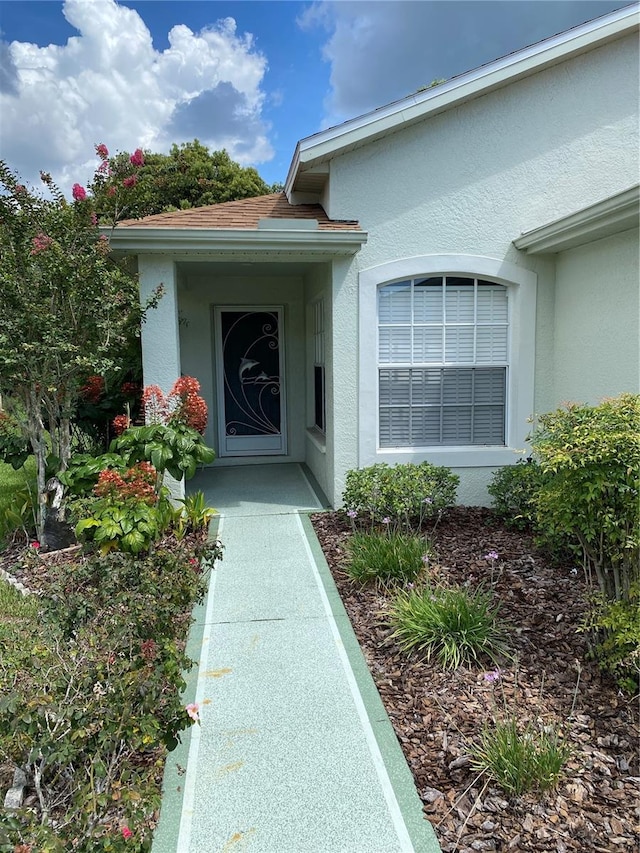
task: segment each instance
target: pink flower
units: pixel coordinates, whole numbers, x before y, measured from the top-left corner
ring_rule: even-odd
[[[107,192],[108,197],[112,197],[116,195],[116,189],[114,185],[108,187]]]
[[[107,147],[104,143],[100,143],[95,146],[96,154],[103,160],[109,157],[109,152]]]
[[[75,201],[82,201],[86,199],[87,195],[86,191],[84,187],[77,183],[72,186],[72,195]]]
[[[53,239],[41,232],[34,237],[32,241],[32,248],[30,254],[32,255],[36,255],[48,249],[53,244]]]
[[[138,167],[143,166],[145,161],[143,152],[139,147],[130,157],[130,161],[133,165]]]
[[[15,188],[15,192],[19,194],[24,192],[25,194],[26,190],[25,186],[21,184],[17,184]]]
[[[196,703],[190,703],[185,708],[186,712],[191,719],[195,722],[199,722],[199,705]]]
[[[98,223],[97,215],[93,211],[91,214],[90,220],[92,225],[96,226]]]
[[[34,542],[30,543],[30,547],[36,549],[36,550],[40,548],[41,546],[39,542],[40,541],[32,541]]]
[[[134,187],[137,182],[137,177],[136,175],[132,175],[125,178],[124,177],[123,183],[124,187],[129,188]]]
[[[131,831],[126,825],[121,828],[121,832],[123,837],[125,841],[131,838],[133,835],[132,831]]]

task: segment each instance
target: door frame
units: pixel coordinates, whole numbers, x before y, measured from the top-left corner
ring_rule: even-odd
[[[216,384],[216,398],[218,410],[218,457],[256,457],[276,455],[282,456],[287,454],[287,413],[286,396],[284,315],[285,311],[284,305],[225,305],[214,305],[214,332],[215,344],[214,349]],[[278,320],[278,344],[280,387],[280,441],[278,446],[271,449],[231,449],[227,447],[225,407],[225,386],[222,331],[222,315],[226,312],[254,313],[263,312],[276,313]]]

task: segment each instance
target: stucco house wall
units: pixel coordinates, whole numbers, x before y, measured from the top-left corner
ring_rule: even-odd
[[[529,414],[553,408],[562,398],[560,388],[572,384],[571,373],[580,370],[574,357],[557,378],[556,371],[571,345],[570,307],[572,289],[569,257],[560,260],[558,267],[566,282],[558,292],[554,255],[525,255],[511,243],[522,232],[558,218],[638,182],[638,50],[636,36],[621,39],[453,109],[338,156],[330,161],[329,215],[333,218],[357,218],[370,237],[357,256],[358,271],[416,256],[458,253],[506,261],[537,275],[536,317],[520,318],[535,325],[535,379]],[[340,370],[350,378],[358,368],[358,354],[344,342],[355,340],[351,324],[358,311],[359,282],[351,275],[336,291],[335,315],[340,317]],[[629,339],[637,335],[637,317],[617,317],[619,334],[598,343],[597,350],[607,350],[606,364],[614,365],[630,357]],[[461,502],[487,503],[486,486],[492,467],[475,465],[467,459],[462,470]],[[336,431],[342,446],[336,456],[336,480],[341,482],[345,468],[353,466],[353,442],[348,429]],[[345,428],[357,422],[358,408],[353,391],[342,385],[340,415]],[[601,388],[606,388],[605,370],[600,368]],[[630,266],[625,288],[633,290]],[[585,306],[585,313],[598,310],[598,299],[590,309]],[[519,439],[513,453],[525,449]],[[447,461],[456,470],[455,458]],[[559,304],[560,316],[553,320]]]
[[[637,232],[631,230],[557,254],[556,269],[554,397],[556,405],[566,401],[597,403],[605,396],[615,396],[623,392],[640,393],[640,275]]]

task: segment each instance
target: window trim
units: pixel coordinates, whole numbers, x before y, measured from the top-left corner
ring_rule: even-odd
[[[495,467],[513,462],[514,452],[523,453],[528,430],[527,422],[534,409],[535,330],[537,274],[505,261],[481,256],[453,254],[406,257],[359,271],[359,466],[385,461],[390,463],[415,461],[426,457],[435,464],[457,467]],[[437,446],[381,448],[378,441],[379,423],[377,330],[378,324],[378,287],[395,281],[431,275],[463,276],[491,280],[509,287],[509,368],[507,376],[507,408],[505,446]]]
[[[325,436],[326,432],[326,341],[325,328],[326,324],[325,303],[324,297],[320,296],[311,303],[313,326],[313,356],[311,385],[313,390],[312,411],[312,423],[310,428]],[[316,369],[320,369],[320,384],[322,416],[322,424],[318,424],[316,414],[317,402],[316,395],[317,391],[316,374]],[[318,351],[319,347],[321,359],[318,358]]]

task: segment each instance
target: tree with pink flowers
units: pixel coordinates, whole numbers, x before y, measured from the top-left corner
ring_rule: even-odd
[[[139,307],[137,280],[111,256],[108,238],[99,231],[93,196],[79,183],[71,188],[72,201],[68,201],[49,175],[41,173],[45,194],[27,188],[4,162],[0,162],[0,392],[4,400],[14,405],[16,416],[30,444],[37,463],[38,509],[38,537],[43,535],[47,475],[65,467],[71,454],[71,418],[87,375],[124,371],[122,355],[132,335],[138,334],[144,310]],[[100,162],[97,174],[106,174],[107,146],[96,146]],[[144,156],[140,150],[130,161],[130,174],[134,174]]]

